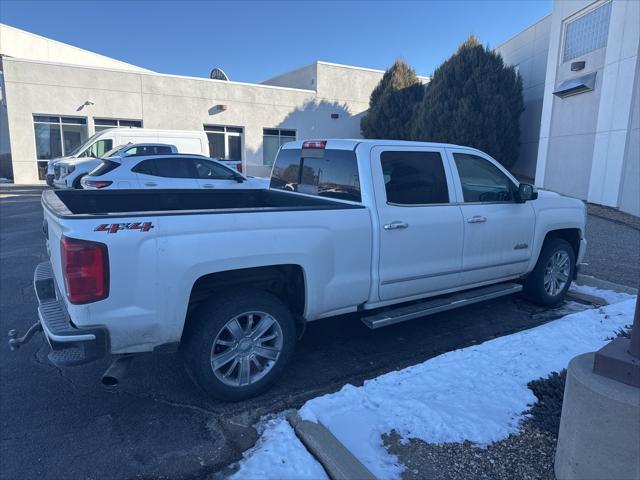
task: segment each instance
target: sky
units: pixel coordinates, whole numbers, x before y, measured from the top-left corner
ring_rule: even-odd
[[[421,75],[428,75],[454,52],[459,44],[472,34],[491,47],[496,47],[551,12],[552,0],[538,0],[360,1],[245,1],[225,2],[203,1],[44,1],[0,0],[0,22],[161,73],[206,77],[213,67],[220,67],[234,81],[257,82],[319,60],[385,70],[398,58],[403,58]]]

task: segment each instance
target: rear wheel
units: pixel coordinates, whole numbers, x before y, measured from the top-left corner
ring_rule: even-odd
[[[564,298],[569,288],[575,272],[575,254],[570,244],[565,240],[558,238],[552,238],[545,241],[537,263],[533,271],[524,282],[524,293],[533,301],[541,305],[554,305],[560,303]]]
[[[228,295],[219,295],[211,298],[199,307],[186,334],[184,349],[186,363],[196,381],[209,395],[223,400],[234,401],[246,399],[261,393],[280,377],[294,349],[296,339],[294,320],[287,307],[276,297],[270,293],[252,289],[243,289]]]

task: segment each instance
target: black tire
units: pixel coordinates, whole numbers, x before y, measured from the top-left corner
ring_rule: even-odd
[[[199,306],[190,321],[183,338],[182,350],[186,365],[196,383],[209,395],[215,398],[227,401],[238,401],[248,399],[265,391],[281,376],[294,350],[296,341],[296,331],[294,319],[286,305],[274,295],[260,290],[246,288],[230,293],[215,295]],[[223,382],[214,371],[211,360],[214,342],[219,335],[230,332],[223,330],[229,321],[246,312],[263,312],[269,315],[280,327],[282,343],[279,355],[273,362],[268,362],[270,370],[253,384],[232,386]],[[251,369],[258,372],[257,368],[254,364]]]
[[[545,306],[550,306],[558,304],[563,301],[573,279],[575,272],[575,254],[570,244],[565,240],[558,238],[550,238],[545,241],[535,267],[531,274],[527,277],[523,283],[525,295],[532,301],[537,304]],[[562,289],[556,295],[551,295],[545,288],[545,273],[548,265],[552,257],[558,252],[563,252],[567,254],[569,259],[569,272],[568,279]]]
[[[80,182],[83,177],[87,175],[85,174],[78,176],[74,181],[72,185],[73,189],[83,189],[83,188]]]

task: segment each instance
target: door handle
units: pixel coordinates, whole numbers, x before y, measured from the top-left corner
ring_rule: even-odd
[[[215,188],[215,185],[211,184],[202,184],[203,188],[211,189]]]
[[[147,182],[146,181],[145,186],[157,186],[157,183],[151,182]]]
[[[405,229],[409,227],[408,223],[400,221],[394,221],[385,225],[382,227],[386,230]]]
[[[477,215],[467,219],[467,222],[470,223],[483,223],[487,221],[487,218],[483,216]]]

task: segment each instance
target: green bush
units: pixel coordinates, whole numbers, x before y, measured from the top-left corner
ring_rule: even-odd
[[[361,121],[362,135],[366,138],[393,139],[410,139],[411,133],[410,124],[415,107],[419,104],[423,96],[424,87],[416,75],[414,70],[401,60],[396,60],[392,66],[386,71],[383,77],[370,96],[369,109]]]
[[[513,67],[506,66],[499,54],[481,45],[473,36],[459,47],[458,51],[436,70],[425,91],[424,97],[413,115],[411,138],[418,140],[458,144],[477,148],[489,154],[507,167],[511,167],[518,157],[520,132],[519,117],[524,109],[522,95],[522,80]]]

